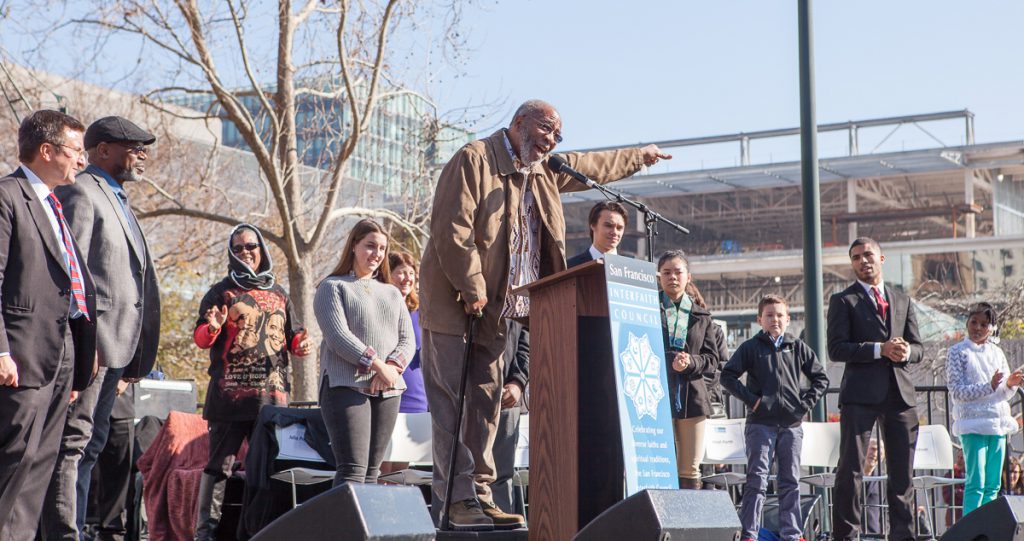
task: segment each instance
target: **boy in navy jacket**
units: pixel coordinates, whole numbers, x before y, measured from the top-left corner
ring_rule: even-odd
[[[778,477],[780,538],[784,541],[802,541],[799,483],[802,440],[801,420],[826,391],[829,381],[813,350],[805,343],[785,332],[790,320],[786,300],[776,295],[767,295],[759,302],[757,319],[763,330],[741,345],[722,370],[721,384],[750,408],[745,425],[745,444],[748,462],[747,473],[740,513],[744,541],[758,539],[769,472],[773,458],[778,462]],[[810,381],[810,389],[801,391],[801,373]],[[739,380],[743,373],[747,374],[746,385]]]

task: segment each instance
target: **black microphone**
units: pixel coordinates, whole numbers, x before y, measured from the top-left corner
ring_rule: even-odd
[[[572,168],[563,158],[557,155],[552,155],[548,161],[548,166],[553,170],[559,173],[567,174],[591,188],[597,186],[599,184]]]

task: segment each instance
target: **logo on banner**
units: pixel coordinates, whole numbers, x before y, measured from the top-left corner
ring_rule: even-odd
[[[626,396],[630,398],[639,418],[647,416],[657,420],[658,404],[665,396],[665,391],[661,383],[662,359],[652,351],[650,340],[647,333],[639,337],[629,331],[628,336],[628,343],[626,349],[620,353],[620,358],[625,371],[624,388]]]

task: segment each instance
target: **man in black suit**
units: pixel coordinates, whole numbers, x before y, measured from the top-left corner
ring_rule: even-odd
[[[860,527],[861,504],[857,496],[861,494],[864,459],[874,424],[879,421],[886,447],[887,485],[890,520],[889,541],[914,540],[912,528],[914,518],[912,472],[918,429],[915,392],[908,365],[922,360],[922,349],[914,308],[908,296],[892,287],[886,287],[882,279],[882,264],[885,259],[878,242],[863,236],[852,243],[848,254],[858,282],[831,297],[827,317],[827,336],[829,359],[846,364],[839,397],[840,408],[841,452],[837,469],[833,511],[833,538],[838,541],[857,539]]]
[[[491,486],[494,503],[506,513],[518,513],[513,506],[513,479],[521,416],[524,411],[523,397],[529,380],[529,330],[520,323],[513,320],[507,320],[507,335],[506,342],[504,376],[501,399],[501,407],[496,438],[492,447],[496,469],[496,478]]]
[[[567,268],[571,268],[593,260],[601,259],[605,253],[616,254],[618,245],[621,241],[625,228],[629,223],[627,211],[623,205],[617,202],[603,201],[595,205],[590,211],[588,220],[592,245],[585,251],[567,260]]]
[[[111,116],[95,120],[84,133],[84,145],[88,152],[89,167],[77,175],[75,184],[57,187],[55,193],[62,203],[67,221],[81,249],[79,256],[91,274],[99,301],[96,322],[98,370],[95,380],[68,409],[57,464],[47,493],[40,528],[47,540],[77,541],[85,520],[91,472],[100,451],[105,445],[119,381],[123,378],[133,381],[148,374],[156,358],[160,325],[160,304],[156,274],[146,239],[130,206],[125,184],[138,181],[145,170],[148,148],[157,138],[125,118]],[[90,446],[91,438],[99,441]]]
[[[95,371],[95,297],[89,273],[78,256],[79,250],[63,216],[61,204],[52,191],[56,186],[74,183],[75,173],[85,167],[84,127],[78,120],[57,111],[37,111],[23,121],[18,131],[19,169],[0,181],[0,308],[3,312],[0,327],[0,513],[0,541],[34,539],[46,489],[54,467],[71,392],[87,387]]]

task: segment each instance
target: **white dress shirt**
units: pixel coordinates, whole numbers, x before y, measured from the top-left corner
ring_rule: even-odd
[[[69,268],[69,258],[73,257],[78,269],[82,272],[82,267],[80,259],[73,253],[69,254],[65,245],[59,224],[48,199],[52,191],[33,171],[24,164],[20,164],[33,190],[46,212],[43,212],[47,218],[55,237],[60,252],[64,259],[65,267]],[[74,302],[74,297],[69,294],[69,316],[74,319],[83,315]]]
[[[589,253],[593,260],[597,260],[602,258],[606,254],[598,250],[592,243],[589,249]],[[617,250],[612,248],[608,253],[613,255],[617,255]]]

